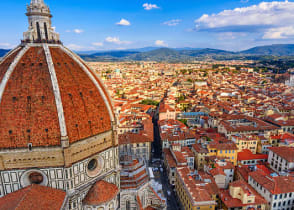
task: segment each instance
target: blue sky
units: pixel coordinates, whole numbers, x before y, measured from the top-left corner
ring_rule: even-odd
[[[141,0],[44,0],[50,8],[53,15],[53,25],[60,34],[64,44],[72,49],[81,51],[90,50],[129,49],[151,46],[174,47],[216,48],[230,50],[240,50],[259,45],[282,43],[294,43],[294,1],[288,1],[233,0],[153,0],[147,1]],[[0,24],[1,29],[0,38],[0,48],[10,48],[18,44],[22,36],[22,32],[27,31],[27,18],[24,14],[26,10],[25,6],[30,0],[1,1]]]

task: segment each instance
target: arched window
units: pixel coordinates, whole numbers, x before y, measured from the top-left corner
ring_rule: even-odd
[[[48,37],[47,25],[48,24],[44,23],[44,27],[46,40],[50,39]]]
[[[126,210],[131,210],[131,205],[129,200],[127,200],[126,203]]]
[[[141,199],[143,207],[144,206],[146,205],[145,200],[145,195],[143,195]]]
[[[114,203],[112,201],[109,205],[109,210],[114,210]]]
[[[32,185],[33,184],[41,184],[43,181],[43,175],[37,172],[34,172],[29,175],[29,179]]]
[[[36,23],[37,30],[38,40],[41,40],[41,33],[40,29],[39,22]]]

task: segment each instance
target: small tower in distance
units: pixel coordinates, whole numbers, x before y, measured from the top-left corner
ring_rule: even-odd
[[[51,20],[52,16],[49,7],[45,4],[43,0],[31,0],[31,2],[27,7],[27,12],[26,14],[28,17],[29,26],[28,31],[23,34],[24,38],[23,42],[28,43],[60,43],[59,34],[55,32],[54,28],[52,28]]]

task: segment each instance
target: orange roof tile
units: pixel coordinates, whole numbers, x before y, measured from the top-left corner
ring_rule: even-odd
[[[109,183],[103,180],[99,180],[101,181],[96,182],[91,188],[83,201],[84,204],[89,205],[100,205],[104,203],[108,202],[115,198],[119,192],[119,190],[117,186],[115,184]]]
[[[64,200],[66,196],[66,192],[56,189],[39,185],[34,184],[27,187],[17,191],[11,193],[1,198],[0,199],[0,209],[11,210],[30,210],[34,209],[45,210],[60,210],[63,204]]]

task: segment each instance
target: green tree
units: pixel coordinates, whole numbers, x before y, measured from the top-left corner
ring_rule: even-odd
[[[140,104],[148,105],[152,105],[157,106],[159,105],[159,102],[149,99],[145,99],[141,101]]]
[[[180,119],[179,121],[186,125],[187,126],[188,126],[187,121],[186,119]]]

